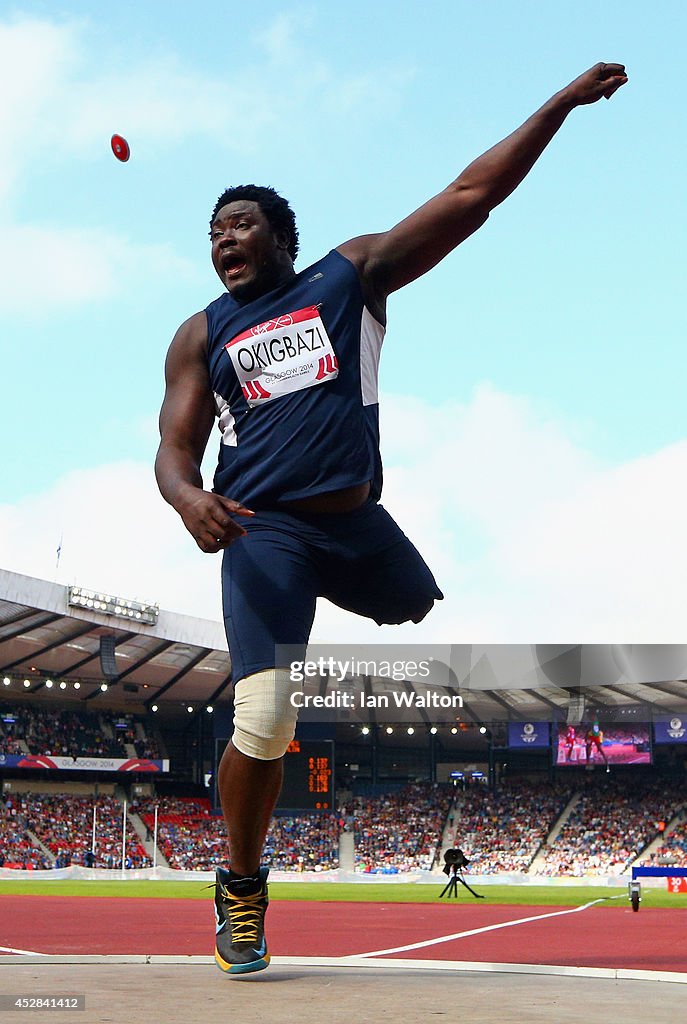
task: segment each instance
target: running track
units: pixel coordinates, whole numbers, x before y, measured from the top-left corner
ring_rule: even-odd
[[[572,914],[569,908],[453,903],[429,904],[390,904],[284,901],[271,901],[266,929],[273,956],[323,957],[378,956],[455,961],[531,964],[687,972],[687,955],[684,942],[687,931],[687,909],[642,909],[634,914],[629,907],[594,906]],[[104,898],[26,895],[0,895],[0,955],[16,951],[50,954],[124,954],[212,956],[214,920],[211,896],[207,901],[152,898]],[[459,933],[460,937],[392,953],[386,952]],[[461,934],[486,927],[490,929],[470,936]],[[532,917],[539,920],[511,924]]]

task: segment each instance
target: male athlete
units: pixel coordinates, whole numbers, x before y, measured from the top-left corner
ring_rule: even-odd
[[[564,742],[566,753],[566,761],[571,761],[573,756],[577,736],[576,729],[573,725],[568,725],[564,738]]]
[[[263,970],[269,962],[263,925],[267,901],[267,868],[260,868],[261,850],[281,785],[283,755],[295,731],[296,712],[290,700],[293,688],[276,645],[291,645],[304,653],[319,595],[380,624],[422,620],[442,594],[420,555],[378,502],[381,492],[377,392],[377,371],[389,295],[428,271],[485,222],[490,212],[519,185],[573,108],[609,97],[627,81],[623,65],[599,63],[555,95],[511,135],[469,165],[451,185],[389,231],[347,240],[306,270],[295,272],[298,236],[291,207],[271,189],[251,185],[228,189],[218,200],[211,217],[212,261],[226,292],[179,328],[166,359],[166,393],[160,417],[161,442],[155,466],[160,489],[204,553],[224,552],[222,573],[224,610],[235,688],[235,728],[218,770],[218,785],[229,836],[231,869],[218,868],[215,887],[217,965],[231,975]],[[199,466],[216,416],[223,439],[212,492],[204,489]]]
[[[607,772],[610,771],[608,759],[603,746],[604,734],[597,719],[596,719],[586,732],[585,736],[586,764],[592,764],[594,759],[594,751],[598,752],[605,763]]]

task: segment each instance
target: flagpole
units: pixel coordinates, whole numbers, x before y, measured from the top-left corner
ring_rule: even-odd
[[[125,799],[123,804],[122,825],[122,854],[121,869],[123,873],[125,870],[126,836],[126,815],[127,803]]]

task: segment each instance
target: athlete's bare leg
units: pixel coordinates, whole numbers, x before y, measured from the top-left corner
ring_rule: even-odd
[[[235,748],[231,742],[226,747],[218,769],[218,789],[223,812],[229,834],[231,871],[243,876],[253,875],[257,873],[266,836],[283,781],[283,758],[272,760],[260,760],[246,756]]]

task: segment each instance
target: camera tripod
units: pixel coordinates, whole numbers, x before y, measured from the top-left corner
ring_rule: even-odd
[[[486,897],[475,892],[463,878],[459,872],[456,864],[446,864],[450,869],[450,874],[449,881],[440,894],[439,898],[446,896],[449,898],[453,897],[457,899],[457,883],[459,882],[476,898],[481,899]]]

